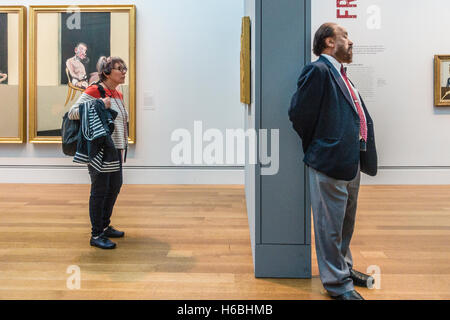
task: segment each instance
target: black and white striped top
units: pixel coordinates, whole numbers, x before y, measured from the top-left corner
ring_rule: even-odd
[[[111,109],[117,112],[118,114],[114,122],[114,126],[115,128],[111,136],[116,148],[119,149],[126,149],[128,145],[128,124],[129,118],[128,113],[125,107],[124,108],[123,96],[121,92],[116,90],[110,90],[105,88],[106,95],[110,97],[111,103]],[[101,99],[101,95],[97,85],[91,85],[85,90],[76,102],[69,111],[68,115],[69,119],[74,120],[80,120],[79,109],[79,104],[89,101],[93,99]]]

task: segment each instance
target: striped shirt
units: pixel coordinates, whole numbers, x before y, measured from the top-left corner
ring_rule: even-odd
[[[118,149],[126,149],[128,145],[128,114],[123,102],[123,96],[121,92],[116,90],[110,90],[104,87],[106,96],[109,96],[111,101],[111,109],[117,112],[118,114],[114,122],[114,130],[111,136],[115,146]],[[68,115],[69,119],[74,120],[80,120],[79,109],[79,104],[95,99],[101,99],[101,95],[97,85],[91,85],[84,91],[80,97],[72,107],[69,111]]]

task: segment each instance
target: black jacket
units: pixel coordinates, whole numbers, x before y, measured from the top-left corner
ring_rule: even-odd
[[[361,97],[362,106],[366,116],[368,131],[367,152],[361,152],[359,139],[360,125],[359,115],[353,106],[352,99],[345,84],[340,75],[330,62],[322,55],[318,60],[305,66],[298,81],[298,89],[292,98],[289,110],[289,117],[295,130],[302,140],[303,150],[305,154],[304,161],[307,165],[335,179],[350,181],[356,176],[359,164],[361,159],[361,171],[370,175],[377,175],[377,158],[374,134],[373,122]]]

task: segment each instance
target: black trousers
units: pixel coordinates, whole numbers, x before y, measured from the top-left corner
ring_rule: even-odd
[[[105,228],[109,226],[112,213],[116,200],[121,188],[123,182],[122,165],[121,161],[120,167],[120,171],[105,173],[101,173],[97,171],[89,165],[88,168],[91,180],[91,188],[89,204],[89,211],[92,228],[92,237],[99,236]],[[118,150],[119,154],[120,156],[120,150]]]

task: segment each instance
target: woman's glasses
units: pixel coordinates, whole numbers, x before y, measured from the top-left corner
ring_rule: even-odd
[[[127,67],[123,66],[119,66],[118,68],[114,68],[112,69],[117,70],[123,73],[126,73],[127,71]]]

